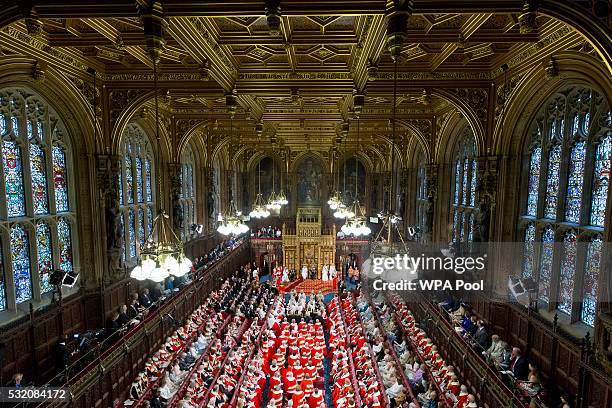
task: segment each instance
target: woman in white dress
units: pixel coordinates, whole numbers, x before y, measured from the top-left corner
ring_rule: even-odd
[[[288,268],[286,267],[283,268],[282,278],[282,282],[287,282],[289,281]]]
[[[302,268],[301,273],[302,279],[305,280],[308,278],[308,269],[305,264]]]
[[[328,281],[329,279],[328,266],[326,265],[324,265],[322,269],[322,280],[324,281]]]

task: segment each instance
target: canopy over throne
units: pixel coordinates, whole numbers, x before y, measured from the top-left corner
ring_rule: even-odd
[[[296,219],[296,231],[289,231],[287,227],[283,224],[283,255],[284,265],[299,272],[304,265],[310,270],[316,270],[318,278],[321,279],[321,272],[323,265],[328,265],[335,264],[336,232],[334,224],[330,230],[323,231],[321,212],[321,208],[298,208]]]

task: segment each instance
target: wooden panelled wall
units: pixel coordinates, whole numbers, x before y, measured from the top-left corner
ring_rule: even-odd
[[[28,316],[0,328],[0,353],[3,357],[0,366],[1,382],[4,386],[10,381],[13,374],[17,372],[23,372],[27,381],[41,384],[51,379],[55,373],[55,363],[53,359],[53,351],[61,333],[70,334],[103,327],[113,311],[126,302],[130,294],[150,284],[136,282],[130,279],[125,279],[104,288],[103,292],[99,290],[91,291],[82,290],[73,296],[63,299],[61,307],[55,303],[45,308],[34,311]],[[194,257],[207,252],[220,241],[210,236],[189,242],[185,249],[188,255]],[[244,258],[249,254],[242,254]]]
[[[508,303],[479,298],[469,300],[476,314],[489,324],[491,334],[496,333],[505,341],[514,346],[521,348],[526,355],[537,364],[546,382],[554,384],[576,396],[576,408],[612,408],[612,387],[609,377],[595,365],[588,361],[588,353],[581,352],[581,346],[553,330],[550,324],[535,316],[528,315],[525,309]],[[476,396],[481,405],[489,408],[510,407],[517,403],[510,390],[497,376],[497,372],[488,367],[480,355],[467,345],[455,332],[453,327],[440,312],[437,307],[422,295],[408,299],[410,308],[419,322],[424,322],[427,333],[442,352],[445,358],[459,370],[461,382],[465,383]]]

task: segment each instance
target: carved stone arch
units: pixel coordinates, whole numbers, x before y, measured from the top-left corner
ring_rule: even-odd
[[[30,58],[18,57],[3,57],[0,63],[0,89],[7,87],[16,88],[22,87],[41,97],[61,120],[70,140],[71,147],[78,153],[93,153],[96,149],[97,144],[93,137],[92,113],[86,102],[66,78],[51,68],[47,70],[42,80],[34,80],[32,74],[36,61]],[[99,127],[98,135],[102,135]]]
[[[176,134],[178,141],[177,155],[180,158],[185,147],[193,141],[191,140],[198,137],[196,136],[202,136],[204,129],[210,125],[213,122],[209,120],[185,119],[177,119],[175,122]],[[204,151],[203,158],[204,160],[200,162],[202,166],[206,163],[207,153],[208,152]],[[182,132],[179,125],[183,123],[183,121],[186,121],[186,130]]]
[[[569,25],[587,39],[602,59],[609,73],[612,73],[612,32],[603,18],[599,19],[592,14],[591,10],[586,9],[577,3],[572,1],[552,0],[542,0],[538,7],[538,13],[552,17]]]
[[[368,156],[365,152],[361,151],[357,151],[351,150],[353,151],[346,151],[342,153],[338,159],[337,165],[339,170],[343,166],[345,162],[353,158],[357,158],[357,160],[365,167],[366,175],[373,172],[375,167],[375,163],[373,162],[371,157]]]
[[[461,139],[464,135],[464,131],[469,127],[472,131],[474,138],[475,151],[473,155],[477,156],[483,153],[480,151],[476,136],[468,121],[459,114],[454,114],[449,120],[438,140],[436,147],[436,162],[440,164],[445,163],[450,163],[454,160],[457,149],[457,145],[461,142]]]
[[[543,67],[536,67],[529,72],[513,94],[508,103],[503,125],[499,124],[495,129],[493,147],[495,153],[505,155],[515,153],[520,154],[527,139],[528,129],[538,113],[540,107],[558,90],[569,85],[586,85],[601,93],[610,105],[612,98],[612,78],[601,61],[589,55],[575,52],[565,52],[555,56],[554,61],[559,73],[557,77],[547,78]]]
[[[139,126],[148,139],[155,159],[154,164],[158,172],[161,169],[157,169],[161,153],[161,163],[168,163],[171,154],[168,141],[169,137],[167,131],[160,125],[160,136],[162,143],[160,143],[161,149],[160,153],[155,136],[156,128],[154,121],[152,122],[146,118],[135,116],[125,126],[120,139],[120,143],[118,152],[121,152],[121,143],[123,143],[123,139],[127,126],[131,124],[135,124]]]
[[[409,168],[415,168],[422,164],[429,164],[431,160],[430,152],[423,143],[422,139],[416,138],[412,138],[408,143],[406,157],[406,166]]]
[[[304,151],[306,152],[301,152],[295,157],[290,165],[289,171],[292,173],[297,171],[302,162],[309,158],[313,158],[317,160],[321,163],[322,169],[329,169],[329,165],[326,160],[320,152],[314,151]]]
[[[247,161],[245,166],[245,170],[249,172],[255,171],[258,163],[262,160],[268,157],[272,159],[273,163],[277,164],[281,172],[284,167],[282,158],[279,154],[275,152],[262,150],[258,150]],[[241,154],[248,150],[248,146],[241,149]],[[236,154],[236,158],[240,158],[238,154]]]
[[[118,90],[110,90],[109,97],[110,131],[110,145],[111,153],[116,154],[120,151],[122,140],[122,136],[126,126],[132,121],[132,119],[148,101],[155,97],[155,93],[153,90],[149,91],[139,90],[127,90],[122,89]],[[161,125],[160,130],[164,127]]]
[[[405,154],[403,154],[401,144],[396,141],[394,145],[395,154],[394,157],[395,164],[397,168],[404,168],[405,158]],[[383,172],[390,171],[392,164],[392,159],[389,155],[383,158],[384,168],[379,169]],[[385,142],[389,146],[393,146],[391,138],[383,135],[380,135],[376,137],[381,141]]]
[[[486,121],[484,122],[467,102],[465,99],[454,93],[446,89],[436,88],[432,90],[432,94],[445,100],[455,106],[457,110],[461,113],[473,130],[477,152],[485,152],[486,142],[485,136],[486,132]],[[488,92],[482,88],[476,88],[486,93],[484,112],[484,116],[486,119],[486,110],[488,107]],[[464,90],[463,87],[458,90]],[[467,91],[470,89],[464,89]]]
[[[210,157],[210,163],[211,167],[218,159],[224,170],[230,169],[230,165],[231,161],[229,155],[229,149],[231,138],[225,137],[215,146]]]
[[[179,147],[178,153],[179,161],[182,156],[185,150],[189,145],[191,148],[191,150],[194,156],[195,164],[196,166],[201,167],[205,166],[207,159],[207,153],[206,146],[200,131],[196,131],[190,133],[189,137],[183,138]]]
[[[427,157],[431,157],[431,150],[429,141],[427,136],[413,123],[406,121],[401,120],[397,122],[410,131],[414,137],[408,140],[407,147],[410,146],[410,142],[414,139],[418,140],[418,142],[423,150]],[[408,167],[408,156],[406,156],[405,162]],[[431,124],[430,122],[429,137],[431,137]]]

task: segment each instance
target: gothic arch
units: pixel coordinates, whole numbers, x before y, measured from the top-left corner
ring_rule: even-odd
[[[475,156],[482,154],[482,150],[479,149],[478,139],[469,123],[461,114],[455,113],[447,122],[437,142],[436,149],[435,162],[440,164],[445,163],[451,163],[454,159],[458,144],[463,136],[464,131],[468,128],[472,130],[472,134],[474,138],[475,152]]]
[[[472,129],[474,134],[477,152],[485,152],[486,141],[485,137],[486,129],[484,129],[482,123],[474,110],[461,98],[445,89],[432,89],[432,96],[437,96],[445,100],[454,106],[455,106],[458,111],[466,120]],[[487,91],[487,99],[491,97]],[[484,102],[488,104],[488,100]]]
[[[299,167],[303,162],[309,158],[315,159],[321,163],[321,167],[325,170],[329,169],[329,165],[327,160],[323,157],[321,153],[316,151],[306,151],[298,154],[291,163],[289,171],[292,172],[296,172]]]
[[[37,61],[24,57],[3,57],[0,63],[0,88],[7,86],[27,88],[41,97],[52,107],[60,118],[69,135],[77,135],[84,140],[85,151],[92,154],[100,144],[100,140],[96,141],[93,138],[92,112],[86,100],[66,78],[53,69],[48,69],[41,80],[36,80],[31,76]],[[78,142],[73,143],[72,148],[82,152],[80,138]],[[98,127],[98,135],[103,134]]]
[[[606,72],[606,68],[600,61],[589,55],[575,52],[567,52],[556,55],[554,60],[559,72],[558,76],[547,79],[544,70],[539,66],[525,73],[525,79],[517,85],[517,90],[513,92],[508,102],[508,109],[505,115],[503,127],[501,123],[496,124],[492,148],[495,153],[505,155],[515,153],[520,153],[528,132],[527,125],[531,124],[540,107],[557,90],[571,84],[583,84],[601,92],[610,105],[612,98],[612,82],[610,74]]]

